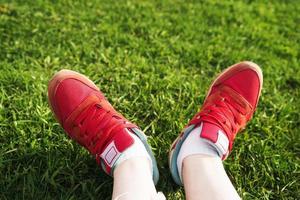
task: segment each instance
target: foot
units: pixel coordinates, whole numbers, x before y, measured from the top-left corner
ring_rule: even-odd
[[[76,72],[69,70],[61,70],[50,80],[48,87],[48,95],[51,108],[56,118],[70,137],[88,150],[96,159],[106,173],[112,176],[115,165],[122,157],[123,153],[134,145],[141,142],[150,158],[153,171],[153,177],[155,184],[158,180],[158,169],[150,147],[147,143],[146,137],[140,129],[134,124],[130,122],[113,108],[96,85],[86,77]]]
[[[238,132],[245,127],[247,123],[252,117],[257,106],[262,87],[263,79],[261,68],[254,63],[245,61],[234,65],[228,68],[219,75],[212,84],[205,99],[201,109],[191,120],[183,131],[175,141],[171,147],[169,158],[169,162],[170,168],[173,178],[177,184],[182,185],[181,175],[181,171],[178,170],[177,159],[179,153],[182,145],[185,140],[194,129],[199,128],[199,137],[203,139],[216,149],[216,151],[223,160],[225,160],[231,151],[233,146],[234,140]]]

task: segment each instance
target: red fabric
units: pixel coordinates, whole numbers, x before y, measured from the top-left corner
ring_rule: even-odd
[[[257,73],[252,70],[248,69],[250,70],[245,70],[238,73],[234,76],[230,77],[230,78],[223,82],[223,84],[228,86],[235,90],[236,91],[242,96],[253,106],[255,106],[258,96],[258,92],[260,85],[259,79]]]
[[[253,113],[253,110],[250,104],[248,104],[244,98],[240,96],[234,91],[226,86],[224,87],[220,86],[219,89],[208,97],[201,110],[190,122],[190,124],[198,124],[202,122],[207,122],[215,125],[220,127],[226,134],[228,138],[229,142],[229,148],[231,151],[233,142],[237,133],[241,128],[245,126],[247,121],[249,120]],[[211,137],[213,140],[215,136],[208,136],[208,131],[205,135],[205,137]]]
[[[215,124],[204,122],[202,126],[202,130],[200,134],[200,137],[210,140],[211,142],[216,143],[218,138],[218,132],[220,129],[221,128],[215,125]]]
[[[57,110],[59,111],[58,116],[63,122],[71,113],[91,92],[96,91],[79,81],[74,79],[67,79],[61,82],[56,91],[55,97],[55,101],[58,108]]]
[[[126,132],[125,128],[137,128],[137,126],[131,123],[120,114],[114,110],[114,109],[105,98],[102,93],[79,80],[75,78],[68,78],[60,82],[55,92],[54,97],[51,103],[54,107],[55,114],[61,121],[65,130],[66,130],[70,137],[86,148],[91,153],[95,156],[99,164],[100,155],[108,144],[114,141],[116,147],[119,152],[122,152],[134,143],[134,139]],[[110,167],[105,163],[106,173],[110,173]]]
[[[202,107],[200,112],[196,114],[190,122],[189,125],[194,124],[196,126],[203,122],[203,130],[200,136],[207,139],[215,143],[217,141],[218,129],[220,129],[227,135],[229,142],[229,150],[231,151],[234,140],[236,135],[241,128],[245,127],[246,124],[251,118],[255,109],[256,103],[258,101],[260,89],[260,81],[256,72],[250,69],[247,69],[236,73],[221,75],[218,79],[219,81],[217,85],[213,85],[212,89]],[[224,76],[229,77],[220,82]]]
[[[134,143],[134,139],[129,135],[125,129],[123,129],[117,133],[114,138],[114,141],[117,148],[119,152],[123,152],[125,150]]]
[[[134,143],[134,139],[130,136],[124,128],[123,128],[117,132],[116,133],[111,140],[107,141],[106,143],[107,145],[101,150],[103,151],[109,143],[110,144],[113,140],[114,142],[116,147],[119,152],[121,153],[123,152],[128,148]],[[109,175],[111,173],[111,169],[107,162],[104,160],[103,165],[104,163],[106,171]],[[100,161],[101,160],[97,161],[100,162]],[[99,158],[100,160],[100,157]]]
[[[112,139],[114,139],[117,147],[120,152],[127,148],[130,141],[126,141],[128,133],[123,129],[128,128],[137,127],[130,123],[126,123],[126,120],[122,118],[116,113],[105,109],[98,104],[94,104],[89,107],[78,116],[74,122],[74,125],[79,127],[80,131],[79,134],[80,138],[78,135],[72,136],[77,139],[79,143],[86,147],[92,154],[101,154],[104,149],[106,145],[110,143]],[[116,136],[124,137],[125,138],[120,138]],[[120,143],[124,142],[124,144]]]

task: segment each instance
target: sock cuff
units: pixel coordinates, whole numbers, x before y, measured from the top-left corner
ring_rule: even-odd
[[[181,181],[183,184],[182,173],[182,165],[185,158],[192,155],[206,155],[214,157],[219,157],[221,160],[221,158],[218,151],[217,151],[216,147],[211,145],[210,141],[207,140],[200,137],[201,129],[202,131],[202,125],[198,127],[194,128],[189,134],[183,143],[180,149],[179,153],[177,157],[177,167],[179,174],[178,172]]]
[[[130,147],[123,152],[122,153],[116,160],[112,167],[114,169],[123,162],[129,159],[139,157],[144,157],[148,159],[146,160],[149,160],[151,172],[153,171],[152,161],[148,153],[140,139],[133,133],[129,131],[126,128],[126,130],[131,137],[133,138],[134,142]]]

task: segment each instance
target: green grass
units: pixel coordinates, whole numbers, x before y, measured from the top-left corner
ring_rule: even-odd
[[[173,183],[168,169],[167,160],[168,148],[179,132],[201,105],[209,85],[217,73],[228,66],[242,60],[252,60],[262,67],[264,75],[264,86],[257,112],[245,131],[237,137],[233,152],[225,163],[225,167],[239,194],[245,199],[300,199],[300,112],[300,10],[299,1],[294,0],[228,1],[181,1],[177,0],[157,1],[98,1],[94,0],[86,1],[18,1],[0,0],[0,199],[111,199],[112,179],[108,177],[99,169],[91,156],[78,145],[68,139],[53,117],[48,106],[46,89],[49,78],[57,71],[63,68],[73,69],[87,75],[98,85],[115,107],[129,119],[138,124],[148,136],[159,164],[161,178],[157,187],[164,192],[168,199],[184,199],[184,191]]]

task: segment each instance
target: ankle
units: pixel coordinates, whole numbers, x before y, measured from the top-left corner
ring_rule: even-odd
[[[148,158],[140,156],[136,157],[133,157],[124,161],[115,167],[113,175],[115,177],[116,174],[120,171],[131,174],[148,174],[148,172],[151,176],[152,172],[152,166],[151,162]]]
[[[145,162],[146,162],[148,166],[146,168],[150,168],[150,171],[152,171],[152,162],[150,157],[145,147],[139,138],[134,134],[128,131],[128,134],[133,138],[134,142],[129,148],[125,150],[115,162],[113,165],[113,171],[114,171],[121,165],[126,162],[126,165],[130,165],[132,170],[133,169],[139,168],[140,165],[144,165],[145,168]]]

